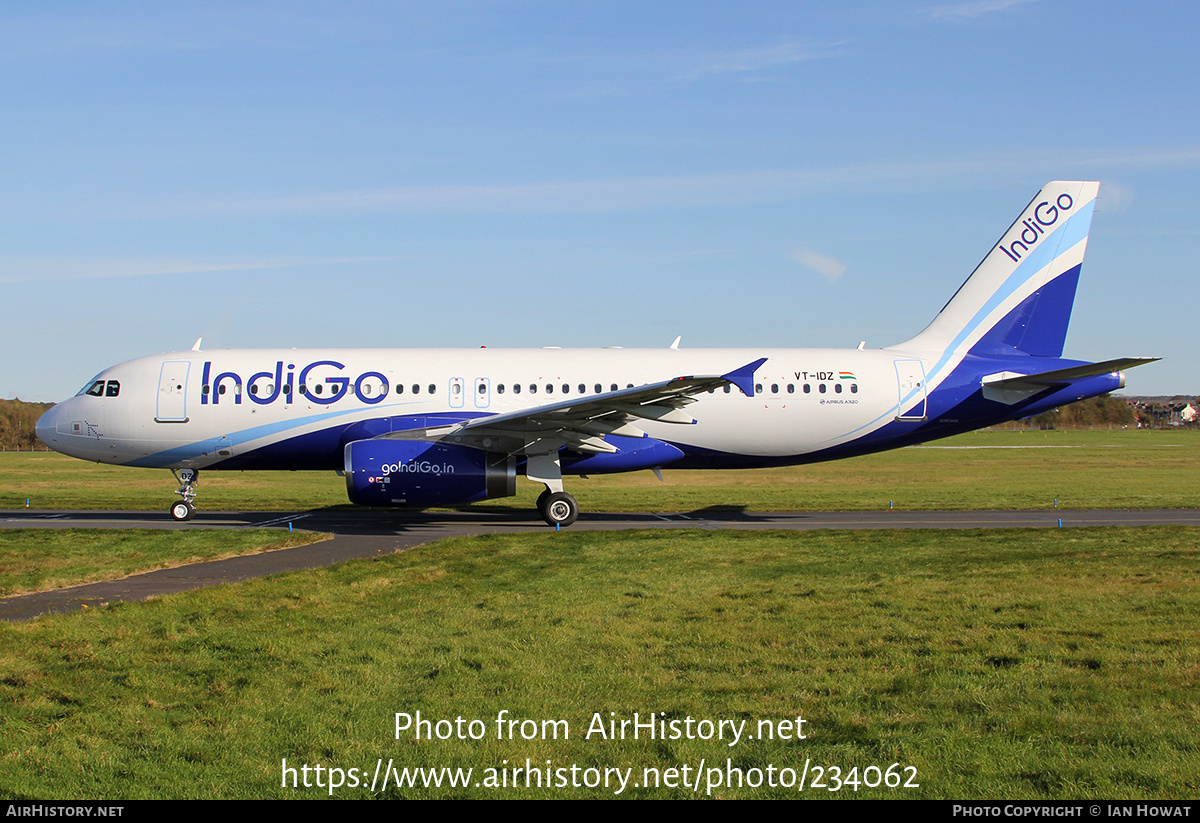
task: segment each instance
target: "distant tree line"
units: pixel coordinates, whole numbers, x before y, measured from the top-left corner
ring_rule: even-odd
[[[1036,429],[1046,430],[1059,429],[1106,429],[1137,428],[1138,416],[1135,410],[1125,399],[1108,395],[1103,395],[1068,404],[1033,417],[1004,424],[999,428]]]
[[[35,429],[37,420],[43,413],[54,405],[53,403],[41,403],[25,402],[18,399],[0,399],[0,451],[43,449],[47,448],[36,437]]]

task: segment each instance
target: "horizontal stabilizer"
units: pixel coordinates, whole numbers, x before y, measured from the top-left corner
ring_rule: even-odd
[[[1101,362],[1031,374],[1024,374],[1006,371],[982,377],[984,398],[1012,405],[1050,387],[1065,385],[1075,380],[1121,371],[1161,359],[1154,357],[1135,357],[1110,360]]]

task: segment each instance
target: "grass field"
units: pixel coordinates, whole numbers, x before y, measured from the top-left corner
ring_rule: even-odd
[[[911,448],[834,462],[770,470],[684,472],[667,470],[662,484],[650,472],[566,479],[567,489],[578,498],[583,511],[693,511],[717,506],[750,510],[854,510],[887,508],[890,502],[902,509],[1049,508],[1055,499],[1064,508],[1195,507],[1200,480],[1200,431],[1132,431],[1110,432],[1008,431],[978,432]],[[166,510],[176,486],[168,471],[94,465],[52,453],[0,453],[0,508],[32,508]],[[344,481],[331,472],[213,472],[201,474],[198,503],[201,510],[292,510],[347,505]],[[487,501],[486,506],[531,508],[542,487],[520,480],[518,497]]]
[[[0,624],[0,798],[325,797],[333,774],[337,797],[621,797],[1199,798],[1200,530],[1181,528],[851,532],[567,532],[443,541],[407,553],[20,624]],[[1200,438],[1189,432],[983,432],[912,449],[834,463],[769,471],[671,473],[661,485],[648,473],[570,481],[585,510],[811,509],[1047,507],[1193,506],[1200,473]],[[190,530],[187,544],[158,532],[0,532],[0,588],[41,588],[205,556],[250,550],[281,534]],[[165,509],[174,486],[168,473],[95,466],[54,455],[0,454],[0,506]],[[212,473],[201,478],[202,508],[302,509],[345,504],[342,480],[329,474]],[[680,733],[671,739],[604,739],[595,726],[634,720],[634,713]],[[473,770],[463,787],[395,786],[398,775],[420,785],[414,768]],[[435,739],[415,740],[412,727],[397,734],[395,716],[419,714]],[[526,483],[519,498],[499,504],[531,506],[536,489]],[[526,762],[551,788],[526,788]],[[501,740],[495,720],[500,715],[520,722]],[[391,782],[369,788],[381,763]],[[723,739],[702,739],[710,721]],[[446,782],[466,772],[436,772]]]
[[[626,775],[623,797],[1197,798],[1200,767],[1198,680],[1200,532],[1182,528],[756,533],[712,532],[552,533],[445,541],[409,553],[0,628],[0,796],[7,798],[320,797],[327,787],[282,787],[284,761],[315,784],[317,764],[346,781],[337,797],[570,797],[614,795]],[[473,769],[463,788],[368,788],[379,761],[394,767]],[[592,723],[634,717],[678,722],[679,739],[602,739]],[[396,733],[397,712],[432,722],[425,736],[477,719],[480,740],[415,740],[411,729]],[[745,723],[740,741],[687,738],[688,719]],[[496,717],[565,721],[567,726],[524,726],[536,739],[497,739]],[[528,761],[568,786],[530,789],[508,770]],[[903,785],[873,788],[890,771]],[[570,787],[608,775],[610,786]],[[794,787],[808,763],[805,790]]]
[[[303,545],[326,537],[308,532],[248,529],[228,530],[216,535],[202,531],[55,529],[0,529],[0,597],[52,589],[124,577],[131,574],[248,554],[253,554]]]

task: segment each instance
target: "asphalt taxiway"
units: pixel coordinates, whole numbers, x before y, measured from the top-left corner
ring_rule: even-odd
[[[344,510],[334,509],[296,512],[199,512],[193,521],[178,523],[164,512],[122,511],[117,512],[21,510],[0,511],[0,528],[132,528],[191,529],[292,528],[327,533],[330,539],[300,547],[161,570],[110,581],[0,599],[0,620],[25,620],[49,613],[61,613],[123,601],[132,601],[283,572],[323,567],[345,560],[374,557],[409,549],[441,538],[496,533],[536,533],[550,530],[533,511],[482,508],[453,512],[419,512]],[[1042,528],[1094,526],[1200,525],[1200,509],[967,511],[749,512],[723,508],[682,513],[586,513],[570,530],[677,529],[895,529]]]

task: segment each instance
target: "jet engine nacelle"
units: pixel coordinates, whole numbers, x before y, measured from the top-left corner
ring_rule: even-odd
[[[516,489],[516,462],[514,457],[465,447],[424,441],[370,439],[349,443],[344,450],[345,474],[349,499],[358,505],[423,507],[463,504],[485,499],[515,495]]]

